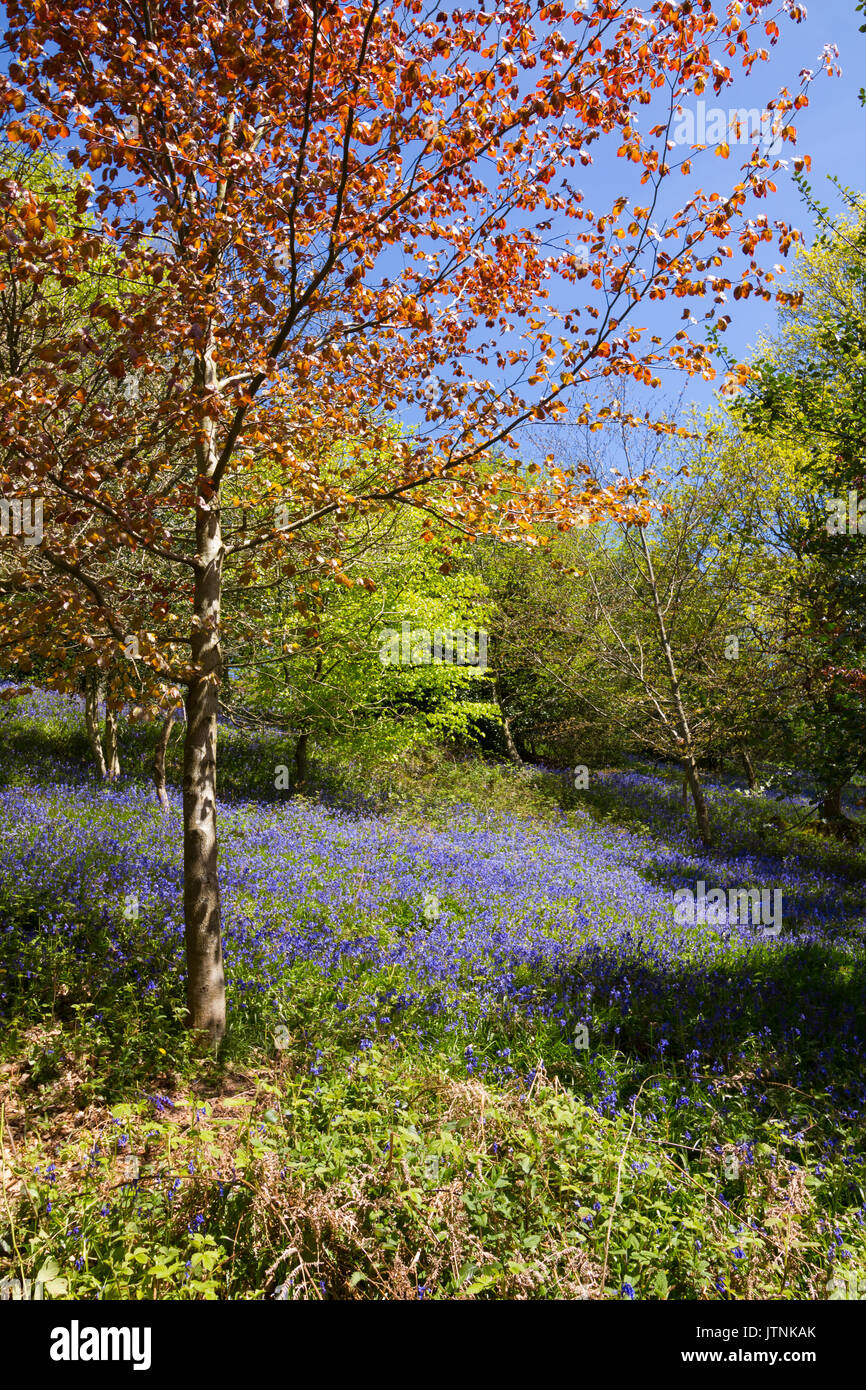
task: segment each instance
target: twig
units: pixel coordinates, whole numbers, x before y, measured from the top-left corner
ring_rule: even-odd
[[[4,1204],[8,1217],[13,1248],[18,1264],[23,1288],[25,1286],[26,1278],[22,1257],[16,1240],[14,1221],[7,1196],[6,1181],[5,1148],[4,1144],[5,1126],[5,1102],[0,1107],[0,1181],[2,1185]]]
[[[621,1154],[617,1171],[616,1187],[612,1204],[606,1235],[603,1266],[601,1281],[601,1292],[603,1297],[607,1279],[609,1245],[614,1215],[619,1197],[622,1170],[628,1145],[633,1133],[637,1118],[636,1104],[641,1092],[649,1081],[660,1078],[664,1074],[655,1074],[646,1078],[639,1088],[632,1101],[633,1115],[632,1122]]]

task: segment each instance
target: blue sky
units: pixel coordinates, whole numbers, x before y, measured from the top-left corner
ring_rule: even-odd
[[[800,24],[770,10],[761,19],[776,17],[781,34],[767,61],[757,63],[749,75],[730,58],[734,82],[717,96],[711,88],[702,95],[705,116],[714,108],[729,112],[738,108],[762,111],[783,87],[793,96],[803,89],[803,69],[815,74],[807,87],[809,105],[791,117],[797,131],[796,146],[784,141],[776,153],[788,164],[773,175],[778,191],[766,200],[749,199],[746,212],[751,218],[760,214],[798,228],[809,245],[815,234],[811,213],[793,179],[793,157],[805,153],[812,159],[808,177],[815,199],[839,212],[843,202],[828,179],[834,174],[851,189],[866,189],[862,152],[866,146],[866,114],[857,95],[866,82],[866,35],[858,31],[864,16],[856,12],[856,0],[826,0],[809,8]],[[741,164],[747,160],[752,146],[731,147],[729,159],[718,158],[710,131],[703,138],[710,147],[694,156],[692,172],[684,177],[677,172],[663,182],[659,221],[683,204],[697,188],[727,195],[738,180]],[[593,145],[593,165],[574,176],[596,216],[608,212],[617,197],[625,193],[630,203],[647,201],[637,182],[636,167],[616,156],[617,139]],[[720,313],[730,314],[731,322],[721,341],[734,360],[747,358],[762,336],[777,331],[777,306],[756,297],[734,301],[731,295]],[[722,363],[715,383],[674,370],[662,373],[662,391],[637,390],[633,407],[656,415],[674,407],[683,393],[682,406],[710,404],[721,381]],[[668,334],[682,326],[683,299],[642,304],[632,321],[650,333]],[[586,304],[588,282],[579,282],[577,289],[561,285],[551,293],[551,307],[564,311],[573,306],[568,296]],[[638,128],[645,133],[667,112],[654,104],[638,109]],[[784,261],[776,247],[766,246],[757,254],[760,264],[794,266],[793,250]],[[739,250],[721,273],[738,280],[746,262]],[[831,44],[839,50],[832,62],[842,75],[828,75],[822,55]],[[415,409],[406,403],[395,412],[406,426],[418,421]],[[752,48],[766,44],[760,28],[750,31]],[[536,450],[523,435],[520,454],[533,457]],[[681,146],[668,155],[674,165],[687,153]],[[699,319],[701,300],[684,301]],[[697,324],[689,330],[695,341],[705,336]],[[580,399],[599,398],[598,390],[590,388]],[[691,117],[697,118],[697,99],[692,101]]]
[[[844,186],[866,190],[866,110],[859,105],[858,91],[866,85],[866,35],[858,31],[865,17],[855,11],[855,0],[824,0],[808,7],[807,19],[799,25],[781,24],[781,38],[767,63],[762,64],[750,82],[734,85],[731,95],[735,98],[740,90],[749,96],[759,86],[768,93],[783,85],[797,89],[800,69],[811,68],[816,74],[809,91],[810,105],[796,115],[797,151],[811,155],[812,167],[809,179],[816,200],[838,211],[842,204],[828,178],[835,174]],[[725,340],[732,354],[744,357],[762,334],[773,333],[776,327],[776,311],[773,305],[751,298],[730,306],[732,321]],[[811,215],[789,173],[780,170],[776,179],[778,191],[767,207],[767,213],[800,228],[809,244],[814,236]],[[822,71],[819,55],[826,44],[837,45],[842,77],[829,77]],[[696,380],[688,392],[691,399],[710,400],[713,387]],[[738,105],[737,100],[719,99],[718,105]]]

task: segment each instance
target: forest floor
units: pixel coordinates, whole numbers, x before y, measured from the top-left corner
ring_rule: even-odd
[[[124,731],[122,782],[101,786],[89,768],[79,702],[35,692],[0,709],[0,1278],[43,1279],[49,1298],[464,1298],[817,1299],[866,1296],[866,1075],[866,853],[819,835],[801,787],[745,795],[730,779],[708,782],[717,850],[702,849],[675,777],[649,765],[595,772],[583,792],[565,774],[429,755],[378,781],[360,764],[322,772],[320,797],[290,799],[274,790],[274,765],[287,761],[278,736],[227,732],[221,754],[221,875],[230,1012],[227,1041],[217,1056],[196,1055],[184,1030],[180,799],[176,785],[164,816],[146,780],[147,733]],[[674,895],[683,888],[781,891],[781,932],[730,920],[679,922]]]

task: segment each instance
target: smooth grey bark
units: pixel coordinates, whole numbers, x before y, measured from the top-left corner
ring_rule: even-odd
[[[221,930],[221,900],[218,873],[218,847],[216,797],[217,718],[220,663],[219,629],[223,551],[219,512],[212,502],[207,510],[198,508],[196,519],[197,560],[194,582],[191,654],[194,670],[187,687],[183,790],[184,854],[184,912],[186,941],[188,1026],[216,1045],[224,1036],[226,1019],[225,986]]]
[[[116,710],[107,707],[105,725],[105,752],[106,774],[108,780],[115,781],[120,775],[120,765],[118,745],[118,718]]]
[[[206,415],[202,436],[196,447],[198,475],[195,521],[195,553],[190,650],[191,664],[185,699],[186,718],[183,755],[184,913],[187,978],[188,1029],[215,1048],[224,1037],[226,1026],[226,998],[221,926],[221,898],[218,872],[217,787],[217,747],[219,690],[222,668],[220,637],[222,574],[225,553],[222,535],[218,475],[219,457],[215,421]],[[211,335],[196,365],[194,385],[204,396],[219,389],[215,346]]]
[[[187,975],[188,1027],[215,1045],[224,1037],[226,1022],[225,982],[221,930],[221,900],[218,873],[218,845],[216,795],[217,719],[221,669],[220,630],[221,583],[224,552],[218,503],[212,498],[196,507],[196,558],[194,576],[191,646],[192,673],[187,685],[183,785],[184,905]]]
[[[165,767],[167,750],[175,720],[175,711],[171,710],[164,719],[154,753],[152,768],[152,773],[158,801],[163,812],[167,813],[170,808],[166,786]]]
[[[85,725],[88,742],[100,777],[104,780],[107,776],[107,767],[102,745],[98,711],[99,691],[98,673],[95,667],[88,667],[85,678]]]

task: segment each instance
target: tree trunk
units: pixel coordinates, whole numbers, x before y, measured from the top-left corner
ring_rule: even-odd
[[[712,843],[712,837],[707,804],[699,776],[696,763],[689,751],[684,759],[685,772],[695,809],[697,827],[702,840],[706,847],[710,847]]]
[[[498,679],[494,677],[492,683],[495,700],[500,714],[507,753],[511,761],[519,766],[523,766],[523,760],[514,741],[509,719],[505,711],[501,698]]]
[[[697,826],[704,846],[709,849],[712,845],[712,838],[708,810],[693,751],[693,743],[689,721],[682,698],[677,669],[668,635],[653,564],[644,529],[638,528],[646,566],[653,606],[656,618],[662,652],[668,671],[668,675],[674,707],[678,749],[695,808]]]
[[[743,746],[740,751],[741,757],[746,775],[749,790],[754,790],[757,784],[757,780],[749,750]]]
[[[107,776],[107,769],[103,749],[99,724],[98,705],[99,696],[97,671],[95,667],[88,667],[85,679],[85,723],[88,742],[100,777],[104,780]]]
[[[194,670],[187,686],[183,789],[184,850],[184,908],[187,972],[188,1026],[215,1045],[224,1037],[226,1020],[225,986],[221,932],[221,905],[219,884],[216,791],[217,714],[220,670],[220,611],[223,550],[219,510],[213,497],[196,512],[196,557],[191,638],[191,657]]]
[[[820,802],[820,811],[825,820],[830,823],[843,821],[845,819],[841,801],[843,788],[843,784],[837,784],[825,789]]]
[[[118,746],[118,718],[117,711],[106,706],[105,733],[105,751],[106,773],[108,780],[115,781],[120,775],[120,764]]]
[[[306,791],[307,787],[309,770],[308,763],[308,742],[309,736],[308,732],[301,732],[297,739],[294,752],[295,780],[295,791],[302,794]]]
[[[846,782],[841,782],[825,788],[819,804],[820,814],[826,830],[839,840],[851,844],[858,844],[862,834],[857,823],[845,815],[842,805],[842,795]]]
[[[163,723],[154,753],[152,772],[158,800],[163,812],[167,813],[170,808],[166,787],[165,768],[167,750],[175,720],[175,711],[171,710],[165,717]]]

